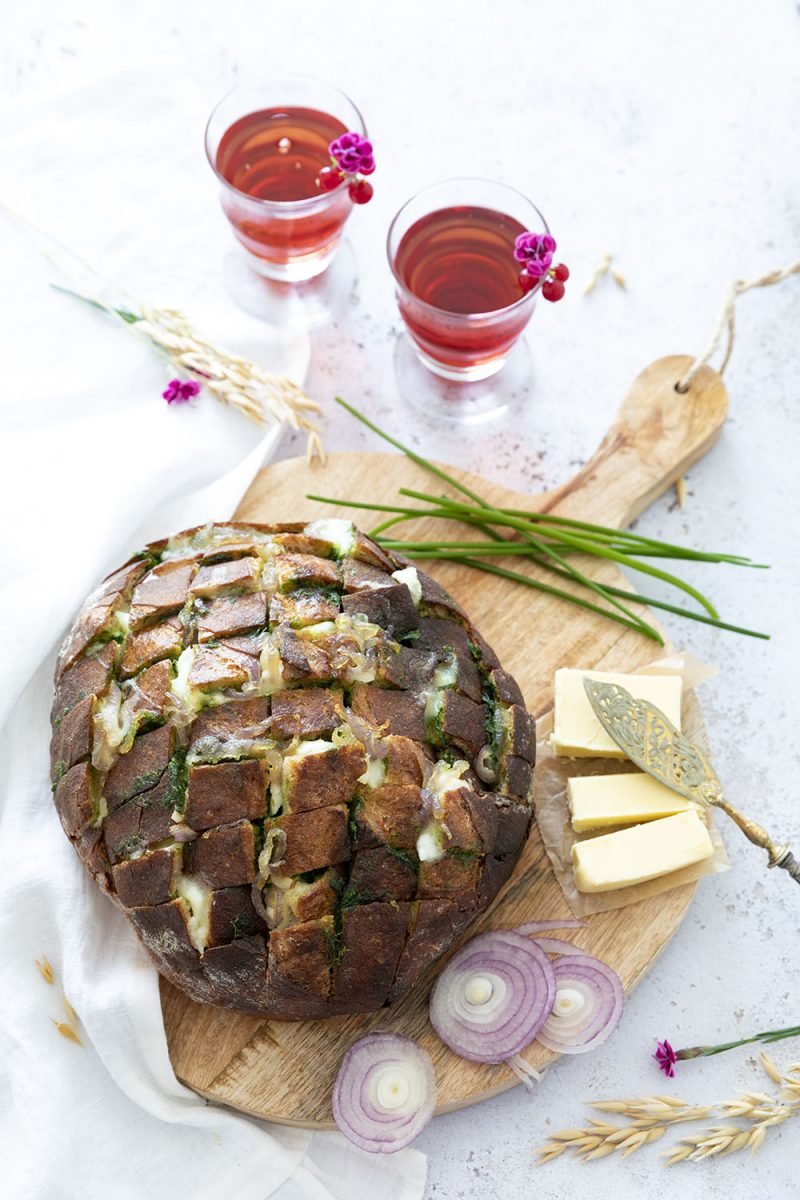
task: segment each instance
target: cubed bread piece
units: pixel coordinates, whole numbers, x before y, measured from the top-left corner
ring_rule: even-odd
[[[356,851],[351,864],[349,887],[350,895],[359,903],[374,901],[411,900],[416,896],[418,862],[414,853],[384,846]]]
[[[171,685],[173,676],[171,661],[164,660],[148,667],[130,681],[127,703],[132,713],[140,716],[139,725],[143,716],[161,719],[172,705]]]
[[[176,743],[176,732],[173,724],[166,724],[151,731],[137,735],[128,753],[117,757],[107,776],[102,789],[110,812],[133,796],[150,790],[160,781],[174,752]]]
[[[440,660],[435,652],[410,646],[401,646],[390,642],[384,646],[379,658],[377,678],[382,684],[410,691],[423,691],[431,685]]]
[[[330,1001],[334,1008],[349,1012],[374,1010],[386,1002],[394,977],[396,967],[405,944],[410,908],[408,903],[368,903],[346,911],[343,916],[340,960],[334,971]]]
[[[213,647],[199,646],[195,649],[188,677],[189,687],[201,692],[240,688],[258,678],[259,669],[257,660],[248,655],[223,646]]]
[[[63,718],[54,733],[50,748],[51,766],[51,779],[55,784],[70,767],[81,761],[88,759],[91,755],[93,734],[93,717],[94,697],[90,695],[75,704]]]
[[[478,855],[466,855],[447,853],[442,859],[420,863],[417,895],[421,899],[448,898],[454,900],[462,907],[477,907],[477,890],[480,882],[482,863]]]
[[[198,640],[201,644],[211,640],[244,633],[265,627],[267,620],[267,598],[265,592],[248,592],[234,596],[220,596],[207,601],[198,601],[196,621]]]
[[[275,632],[275,638],[282,665],[283,678],[286,682],[327,683],[333,678],[330,652],[324,643],[307,637],[285,625],[280,625]]]
[[[525,760],[533,766],[535,763],[536,749],[534,724],[532,719],[524,708],[518,705],[511,705],[503,712],[503,721],[507,743],[510,753]]]
[[[202,972],[209,985],[206,1001],[235,1007],[243,1012],[262,1013],[267,1001],[267,951],[264,937],[256,935],[242,937],[228,944],[207,947],[201,960]]]
[[[349,593],[368,589],[394,586],[395,582],[390,572],[392,568],[392,564],[386,564],[390,567],[389,571],[348,556],[344,558],[342,564],[344,592]]]
[[[382,688],[371,684],[354,684],[351,701],[353,712],[387,734],[394,734],[420,741],[425,741],[426,735],[425,727],[424,704],[419,697],[411,693]]]
[[[318,1016],[327,1003],[330,989],[332,950],[335,938],[333,916],[325,917],[281,930],[273,930],[269,936],[269,960],[266,979],[270,1005],[284,1014],[286,1019],[300,1019],[306,1016]]]
[[[454,745],[474,758],[486,743],[487,739],[486,722],[486,705],[475,703],[464,696],[452,691],[446,691],[443,696],[442,727],[445,741]]]
[[[341,692],[322,688],[311,688],[275,692],[272,697],[272,719],[270,733],[273,738],[289,740],[296,736],[318,738],[331,734],[344,720],[345,715]]]
[[[126,908],[156,905],[169,901],[174,892],[181,867],[181,853],[179,847],[152,850],[138,858],[118,863],[110,870],[117,895]]]
[[[110,679],[118,648],[116,642],[110,642],[101,646],[96,653],[91,653],[79,658],[57,678],[56,689],[52,710],[53,726],[57,729],[64,718],[74,705],[92,695],[100,695],[105,689]]]
[[[350,548],[350,555],[355,559],[385,571],[391,574],[395,570],[397,565],[392,555],[385,551],[371,538],[358,529],[354,529],[352,544]]]
[[[205,598],[212,597],[232,590],[251,591],[256,590],[259,585],[261,570],[260,559],[250,556],[200,566],[192,582],[192,591],[195,596]]]
[[[318,589],[299,588],[289,593],[277,592],[270,598],[269,619],[272,625],[286,623],[295,629],[327,621],[335,620],[341,610],[338,595],[335,591],[324,592]]]
[[[341,569],[335,561],[313,555],[285,553],[276,558],[275,562],[279,589],[284,592],[289,592],[298,587],[338,587],[341,582]]]
[[[399,639],[417,628],[420,621],[408,587],[404,584],[395,583],[391,586],[369,589],[344,595],[342,599],[343,612],[353,615],[360,613],[364,614],[368,620],[386,630],[392,638]]]
[[[199,954],[192,942],[189,931],[190,910],[186,900],[180,898],[152,907],[128,908],[128,914],[144,946],[167,973],[182,969],[196,969],[199,965]]]
[[[255,832],[251,821],[245,820],[231,825],[226,825],[210,829],[195,840],[187,844],[184,851],[184,869],[186,874],[197,877],[214,889],[231,887],[252,882],[256,873]]]
[[[480,854],[485,848],[473,818],[471,789],[465,786],[450,789],[439,796],[439,815],[444,831],[444,847],[448,850],[457,849],[466,852]]]
[[[250,886],[235,886],[216,890],[212,893],[209,918],[209,946],[214,946],[230,942],[260,932],[265,932],[266,927],[262,919],[255,910],[252,903],[252,890]]]
[[[301,743],[296,753],[285,757],[283,761],[282,794],[282,812],[296,813],[332,805],[346,804],[355,798],[359,777],[366,771],[367,761],[363,747],[357,743],[350,743],[338,748],[326,742],[309,741]]]
[[[494,689],[497,700],[503,704],[518,705],[524,707],[524,700],[520,689],[513,677],[500,668],[495,668],[489,674],[490,682]]]
[[[130,630],[135,633],[145,625],[181,609],[185,603],[196,566],[195,560],[188,561],[168,560],[153,567],[137,584],[133,592],[130,610]]]
[[[343,868],[338,866],[324,870],[311,878],[299,877],[291,881],[288,887],[283,882],[281,886],[269,886],[264,893],[264,905],[270,928],[285,928],[291,925],[316,919],[334,913],[345,885]]]
[[[96,803],[94,780],[90,765],[85,762],[74,766],[63,775],[56,786],[54,796],[55,804],[62,826],[69,837],[74,838],[88,825],[94,820]]]
[[[452,615],[463,619],[466,615],[461,607],[438,582],[424,572],[417,572],[421,588],[421,607],[428,617],[435,618],[439,617],[449,620]]]
[[[383,761],[385,768],[384,782],[389,785],[411,784],[422,787],[424,777],[423,768],[424,764],[432,762],[433,752],[427,744],[397,735],[387,735],[381,742],[387,753]]]
[[[420,788],[414,785],[383,785],[374,789],[363,788],[359,802],[353,810],[357,832],[357,845],[365,848],[379,844],[386,844],[400,849],[415,850],[417,839],[426,819],[426,807]]]
[[[503,794],[524,801],[528,800],[530,791],[533,774],[531,765],[524,759],[508,755],[503,757],[500,764],[499,783],[498,790]]]
[[[350,841],[348,831],[348,810],[342,804],[280,817],[266,824],[265,829],[280,828],[286,833],[286,847],[283,855],[282,872],[286,875],[293,876],[347,861],[350,856]]]
[[[188,788],[184,819],[189,828],[201,831],[217,825],[232,823],[243,819],[258,820],[266,816],[266,774],[264,764],[257,760],[239,761],[189,767]]]
[[[190,735],[190,746],[193,756],[201,756],[206,759],[244,756],[248,751],[248,743],[262,741],[272,735],[270,728],[270,701],[268,697],[248,696],[199,711],[191,726]]]
[[[478,906],[481,910],[486,908],[494,901],[501,889],[511,877],[519,856],[519,850],[504,856],[489,855],[485,859],[478,892]]]
[[[144,628],[138,633],[129,634],[123,646],[120,670],[120,678],[128,678],[159,661],[166,658],[172,659],[178,657],[184,646],[184,627],[178,616],[166,618],[157,624]]]

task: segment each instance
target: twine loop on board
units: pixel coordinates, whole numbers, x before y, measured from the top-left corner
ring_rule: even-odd
[[[768,273],[755,280],[737,280],[732,284],[717,326],[711,341],[704,354],[696,358],[682,378],[676,383],[675,388],[679,393],[687,392],[693,380],[703,365],[707,364],[719,347],[724,335],[727,333],[726,347],[722,361],[718,369],[718,374],[722,375],[731,356],[735,335],[735,304],[738,297],[751,289],[769,286],[779,283],[794,274],[800,274],[800,260],[786,267]]]

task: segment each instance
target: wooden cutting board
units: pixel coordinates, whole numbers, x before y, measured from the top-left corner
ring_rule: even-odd
[[[208,1098],[270,1120],[305,1127],[330,1127],[332,1086],[344,1052],[355,1039],[374,1029],[392,1030],[418,1040],[434,1057],[440,1113],[464,1107],[517,1085],[508,1067],[476,1064],[457,1058],[435,1037],[427,1017],[427,997],[440,964],[432,967],[405,1001],[374,1014],[295,1023],[266,1020],[195,1003],[162,979],[161,998],[171,1059],[178,1079]],[[454,473],[496,505],[533,508],[619,527],[627,525],[709,449],[721,432],[728,400],[720,377],[704,367],[684,395],[673,386],[691,364],[687,357],[668,357],[653,363],[636,379],[596,454],[567,485],[536,496],[521,495],[462,472]],[[480,575],[461,565],[433,562],[430,571],[459,600],[523,689],[528,707],[538,719],[551,708],[553,675],[558,666],[600,667],[625,671],[652,661],[658,648],[644,637],[586,611],[496,577]],[[311,468],[301,458],[279,462],[261,471],[238,508],[236,518],[255,521],[294,521],[324,515],[321,506],[305,499],[306,492],[394,504],[399,486],[441,491],[440,483],[400,454],[340,453],[331,456],[326,466]],[[594,915],[574,936],[575,943],[607,961],[619,973],[628,992],[636,985],[676,930],[693,896],[694,883],[618,910]],[[535,825],[515,873],[493,905],[467,933],[467,938],[489,927],[511,927],[524,921],[569,915]],[[593,561],[583,568],[599,579],[625,583],[615,567]],[[534,1043],[524,1056],[539,1070],[556,1056]],[[330,515],[349,517],[369,529],[382,515],[336,509]],[[413,528],[423,537],[438,526],[428,519]]]

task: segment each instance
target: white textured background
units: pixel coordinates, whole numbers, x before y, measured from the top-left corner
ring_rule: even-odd
[[[393,392],[392,355],[399,328],[382,244],[390,215],[413,190],[456,173],[494,174],[528,193],[546,214],[574,278],[563,304],[539,307],[529,332],[539,393],[526,412],[470,435],[421,428],[418,443],[425,451],[531,491],[563,481],[592,453],[629,381],[654,357],[703,349],[730,279],[763,273],[800,255],[800,6],[792,0],[695,0],[546,3],[407,0],[402,4],[188,0],[123,4],[115,0],[6,0],[0,18],[0,100],[79,82],[94,72],[158,55],[201,88],[210,104],[230,85],[296,70],[329,78],[348,90],[365,113],[379,155],[375,198],[349,225],[359,267],[359,289],[336,326],[314,336],[308,389],[326,405],[340,391],[401,435],[410,421]],[[651,1148],[622,1163],[610,1160],[586,1166],[567,1159],[538,1170],[530,1153],[549,1131],[582,1123],[584,1099],[671,1090],[699,1104],[763,1082],[746,1051],[683,1065],[674,1084],[663,1083],[649,1059],[655,1037],[668,1035],[676,1045],[718,1040],[800,1020],[800,892],[785,877],[766,876],[759,854],[731,832],[732,873],[703,883],[682,929],[631,999],[622,1029],[600,1052],[553,1067],[532,1099],[519,1089],[470,1111],[436,1120],[419,1142],[430,1158],[428,1200],[553,1199],[584,1188],[598,1198],[676,1198],[703,1189],[708,1197],[796,1197],[798,1132],[792,1123],[771,1134],[761,1155],[665,1170]],[[798,688],[800,406],[797,343],[800,279],[740,301],[736,350],[727,372],[732,412],[720,444],[691,474],[685,513],[666,496],[640,523],[652,535],[746,553],[774,565],[769,574],[714,567],[692,573],[711,589],[725,615],[771,629],[774,640],[763,644],[667,620],[673,640],[718,663],[722,671],[702,696],[718,767],[732,798],[800,847]],[[624,294],[607,282],[586,299],[580,287],[606,249],[614,251],[630,285]],[[103,250],[126,239],[109,210],[105,227],[88,230],[80,248],[102,264]],[[373,445],[346,419],[331,415],[327,443],[333,449]],[[53,197],[50,229],[80,225],[67,193]],[[198,245],[186,279],[221,269]],[[800,1043],[774,1047],[780,1063],[800,1059]],[[186,201],[216,211],[211,174],[206,193]],[[146,259],[130,282],[142,291],[148,275]],[[150,246],[153,256],[169,230],[156,230]],[[186,131],[202,154],[200,127]],[[282,454],[301,449],[287,438]]]

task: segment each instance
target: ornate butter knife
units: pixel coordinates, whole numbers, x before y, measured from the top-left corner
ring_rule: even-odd
[[[622,686],[584,678],[584,687],[593,710],[604,729],[630,760],[664,785],[693,801],[721,809],[732,819],[750,841],[767,851],[769,858],[768,866],[785,868],[796,882],[800,883],[800,865],[792,853],[788,844],[776,845],[765,829],[742,814],[724,799],[720,782],[704,753],[679,732],[659,709],[649,702],[635,698]]]

